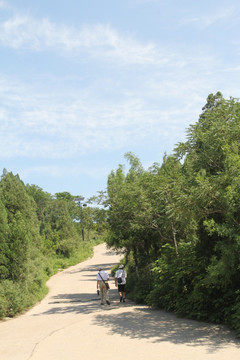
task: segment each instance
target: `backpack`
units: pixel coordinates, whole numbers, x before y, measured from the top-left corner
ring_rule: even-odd
[[[124,272],[124,269],[118,277],[117,280],[118,284],[121,284],[123,281],[122,277]]]

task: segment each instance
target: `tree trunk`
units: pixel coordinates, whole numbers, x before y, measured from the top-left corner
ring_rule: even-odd
[[[171,223],[173,236],[173,240],[175,248],[176,253],[177,257],[179,255],[178,250],[178,246],[176,236],[176,232],[174,227],[173,220]]]

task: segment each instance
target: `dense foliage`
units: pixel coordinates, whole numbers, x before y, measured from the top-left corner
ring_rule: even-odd
[[[129,275],[128,288],[135,300],[172,311],[182,316],[213,322],[227,324],[240,332],[240,124],[240,102],[233,98],[226,100],[219,91],[216,95],[210,94],[197,123],[188,128],[186,143],[179,143],[171,156],[165,156],[161,165],[155,163],[149,170],[144,170],[138,158],[131,153],[125,154],[130,166],[127,172],[122,165],[108,176],[109,211],[109,222],[110,230],[108,240],[109,245],[125,251]]]
[[[105,229],[103,222],[105,210],[89,206],[82,208],[78,202],[74,201],[75,197],[66,192],[58,193],[53,196],[34,185],[25,185],[18,176],[8,172],[4,169],[0,184],[0,317],[13,316],[29,307],[46,294],[47,290],[45,284],[48,277],[60,269],[83,260],[91,254],[93,245],[102,240],[102,236]],[[86,235],[83,242],[83,229]]]

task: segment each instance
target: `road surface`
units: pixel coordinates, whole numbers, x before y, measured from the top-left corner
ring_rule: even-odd
[[[113,278],[110,282],[110,295],[111,305],[101,306],[96,291],[96,275],[99,264],[109,271],[112,266],[119,262],[120,256],[107,249],[103,243],[95,247],[94,256],[90,259],[55,275],[48,281],[49,293],[43,300],[23,315],[0,323],[0,360],[106,360],[110,359],[153,360],[240,360],[240,341],[236,340],[233,334],[224,327],[178,318],[173,315],[160,310],[154,310],[144,306],[137,305],[129,301],[124,304],[119,302]]]

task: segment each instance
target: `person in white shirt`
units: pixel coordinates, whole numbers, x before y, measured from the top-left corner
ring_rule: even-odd
[[[126,283],[127,273],[124,269],[124,265],[122,264],[121,264],[116,272],[115,277],[115,286],[118,287],[118,291],[120,298],[120,302],[125,302],[126,293],[125,292],[125,287]]]
[[[107,272],[105,271],[100,267],[99,266],[97,277],[97,290],[100,289],[101,306],[105,304],[105,301],[109,306],[110,304],[108,293],[108,284],[109,276]]]

